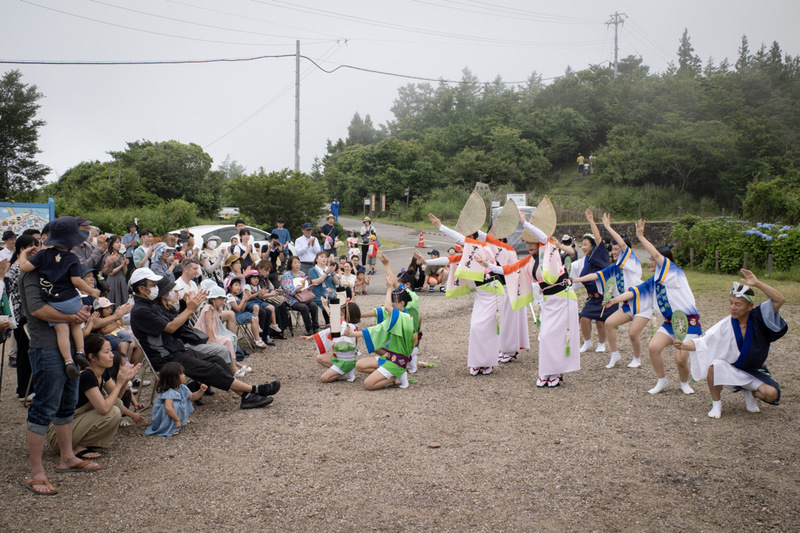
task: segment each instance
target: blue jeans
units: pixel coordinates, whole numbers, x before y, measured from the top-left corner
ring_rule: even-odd
[[[28,413],[27,428],[33,432],[41,435],[45,435],[51,422],[55,425],[71,424],[78,399],[79,389],[79,378],[70,379],[66,376],[64,361],[57,348],[31,348],[29,354],[33,376],[34,389],[36,393],[31,408]]]

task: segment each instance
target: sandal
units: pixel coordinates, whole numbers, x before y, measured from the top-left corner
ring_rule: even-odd
[[[102,455],[98,449],[94,447],[88,447],[74,454],[76,457],[82,459],[98,459],[102,457]],[[96,457],[86,457],[90,454],[96,454]]]
[[[93,467],[87,466],[93,463],[88,460],[83,460],[78,463],[72,466],[67,468],[63,468],[55,467],[55,471],[60,473],[75,472],[90,472],[102,469],[102,466],[97,464]]]
[[[27,477],[23,481],[25,486],[32,492],[37,495],[53,495],[58,493],[58,489],[52,486],[50,480],[46,478],[36,480],[32,480]],[[44,492],[38,491],[32,488],[37,485],[42,485],[47,487],[48,492]]]
[[[129,427],[133,424],[132,420],[128,417],[127,416],[123,416],[120,421],[119,423],[119,427]]]

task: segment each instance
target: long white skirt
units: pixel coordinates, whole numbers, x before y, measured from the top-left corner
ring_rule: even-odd
[[[500,308],[500,343],[499,348],[500,352],[508,354],[513,354],[519,350],[525,350],[530,348],[527,314],[527,306],[515,311],[512,309],[507,291],[502,300]]]
[[[539,376],[547,376],[580,370],[580,338],[578,308],[577,300],[559,295],[545,296],[541,311],[541,325],[539,337]],[[570,352],[568,357],[566,352],[568,329]]]
[[[475,292],[475,298],[471,318],[468,351],[468,367],[497,367],[500,339],[497,328],[496,314],[505,296],[493,294],[477,288]]]

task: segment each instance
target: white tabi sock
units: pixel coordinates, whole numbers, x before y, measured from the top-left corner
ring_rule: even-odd
[[[752,392],[753,391],[745,390],[744,395],[746,406],[747,411],[755,413],[756,412],[760,412],[760,408],[757,405],[756,399]]]
[[[708,413],[709,418],[717,418],[717,419],[721,417],[722,408],[721,401],[712,401],[712,409]]]
[[[634,357],[630,363],[627,366],[631,368],[637,368],[641,366],[641,359],[639,358]]]
[[[605,352],[606,350],[605,343],[598,343],[597,347],[595,350],[595,352]]]
[[[663,377],[664,378],[659,378],[656,384],[653,388],[648,391],[651,394],[656,394],[661,392],[667,386],[669,382],[667,378]]]
[[[621,360],[621,356],[619,352],[615,351],[611,353],[611,354],[609,363],[606,366],[607,369],[611,369],[615,366],[617,362]]]
[[[583,344],[580,349],[580,353],[583,353],[593,348],[593,342],[590,340],[586,340]]]
[[[351,382],[355,380],[355,373],[354,369],[345,374],[346,377],[348,382]]]
[[[683,393],[688,395],[689,394],[694,394],[695,392],[693,388],[689,385],[688,381],[686,382],[680,382],[680,387]]]
[[[399,380],[399,384],[400,382],[399,388],[404,389],[408,387],[409,385],[408,376],[408,372],[404,372],[400,377]]]
[[[417,369],[418,351],[418,347],[414,347],[411,354],[411,360],[408,366],[407,372],[411,373],[416,373],[418,368]]]

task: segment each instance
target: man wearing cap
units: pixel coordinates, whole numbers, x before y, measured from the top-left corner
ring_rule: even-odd
[[[11,230],[5,230],[2,237],[5,245],[0,252],[0,261],[5,260],[9,260],[14,253],[17,236],[15,232]]]
[[[175,274],[173,273],[179,262],[174,256],[174,248],[169,246],[165,242],[161,242],[154,245],[150,269],[157,275],[167,277],[171,281],[175,281]]]
[[[425,291],[434,292],[434,286],[439,285],[439,290],[444,293],[448,274],[448,268],[445,266],[432,265],[425,266],[425,282],[421,290]],[[440,258],[440,252],[436,248],[427,253],[429,254],[431,260]]]
[[[377,239],[376,231],[372,225],[371,220],[369,216],[365,216],[363,220],[363,225],[360,230],[362,257],[361,265],[367,265],[367,257],[370,241],[370,236],[374,236]]]
[[[136,248],[142,244],[138,231],[138,227],[136,223],[133,222],[127,225],[128,233],[122,237],[122,244],[125,248],[125,255],[128,260],[128,265],[126,273],[126,277],[129,278],[136,266],[133,260],[133,255]]]
[[[295,252],[301,262],[301,269],[306,275],[314,263],[316,256],[321,250],[318,240],[312,236],[312,226],[310,222],[306,222],[302,226],[303,235],[295,241]]]
[[[206,293],[202,291],[191,295],[186,299],[186,309],[177,315],[156,304],[160,293],[170,290],[171,283],[159,290],[158,283],[162,278],[149,269],[143,268],[135,271],[131,278],[131,286],[134,296],[134,305],[131,315],[131,327],[137,340],[144,350],[153,366],[158,370],[168,362],[179,362],[184,368],[185,374],[198,382],[224,390],[230,390],[241,396],[240,408],[245,409],[264,407],[272,402],[272,397],[280,388],[280,382],[276,381],[256,386],[250,385],[236,379],[227,364],[219,357],[188,347],[177,337],[180,329],[197,310],[206,297]]]
[[[30,477],[25,480],[26,486],[36,494],[51,494],[57,491],[46,477],[42,460],[42,454],[49,425],[53,423],[59,446],[60,459],[57,469],[63,471],[75,469],[86,471],[100,469],[98,464],[78,458],[74,455],[72,443],[72,421],[78,398],[79,378],[67,378],[63,361],[58,345],[55,330],[47,322],[81,324],[90,317],[90,308],[84,305],[74,314],[63,314],[48,304],[41,289],[38,272],[22,272],[19,283],[21,308],[27,319],[30,336],[30,348],[28,353],[33,371],[33,382],[36,392],[27,419],[27,442],[31,466]]]
[[[89,233],[87,240],[72,248],[71,253],[77,256],[81,264],[98,271],[102,269],[101,262],[106,238],[103,233],[97,237],[98,246],[94,246],[90,241],[91,237],[91,228],[92,222],[81,216],[74,217],[80,229]]]

